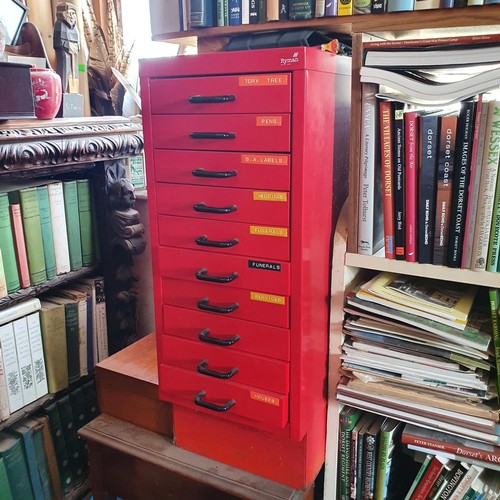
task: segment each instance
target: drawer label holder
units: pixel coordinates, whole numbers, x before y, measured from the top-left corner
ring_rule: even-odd
[[[273,227],[259,226],[250,226],[249,228],[250,234],[254,235],[263,236],[281,237],[288,238],[288,229],[286,228]]]
[[[275,192],[253,191],[253,201],[279,202],[288,202],[288,197],[287,192]]]
[[[267,262],[262,261],[248,260],[248,267],[252,269],[257,269],[266,271],[270,271],[281,272],[282,268],[281,264],[279,263]]]
[[[286,305],[286,298],[283,296],[274,295],[265,293],[250,291],[250,300],[269,303],[279,305]]]
[[[254,391],[250,391],[250,398],[257,401],[276,406],[280,407],[280,402],[278,398],[260,393]]]

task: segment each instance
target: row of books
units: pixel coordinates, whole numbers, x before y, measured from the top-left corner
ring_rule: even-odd
[[[391,12],[438,9],[473,6],[494,3],[498,3],[498,0],[349,0],[345,1],[327,0],[189,0],[189,9],[184,9],[184,13],[188,11],[188,28],[197,28],[223,26],[232,26],[289,20],[293,21],[324,17],[375,14]],[[178,9],[183,12],[182,5]]]
[[[5,500],[47,500],[60,499],[84,484],[88,476],[87,453],[84,441],[78,438],[77,432],[80,428],[98,415],[98,406],[94,380],[90,379],[46,404],[44,408],[30,416],[22,419],[0,432],[0,499]]]
[[[8,419],[10,415],[46,395],[58,393],[94,371],[94,364],[108,356],[106,313],[103,277],[81,279],[41,297],[29,299],[0,311],[0,420]]]
[[[438,433],[388,417],[360,409],[353,406],[345,405],[339,415],[339,499],[343,500],[371,498],[375,500],[397,499],[414,500],[460,500],[477,498],[496,499],[500,497],[500,477],[498,464],[476,461],[440,452],[444,449],[455,449],[455,444],[448,445],[449,435]],[[441,444],[442,448],[437,452],[424,446],[428,442]],[[411,445],[417,441],[418,446]]]
[[[91,187],[88,179],[64,181],[36,181],[9,183],[3,181],[0,190],[0,299],[21,289],[41,284],[58,276],[94,264],[96,260],[97,247],[93,232],[93,213],[91,199]]]
[[[388,67],[396,60],[409,58],[408,69],[383,69],[366,65],[361,68],[362,104],[358,244],[358,252],[367,255],[376,254],[382,247],[386,258],[496,272],[499,268],[500,240],[500,177],[498,173],[500,152],[496,146],[498,129],[500,125],[500,100],[490,93],[483,93],[498,85],[500,73],[498,44],[481,47],[472,45],[468,50],[455,45],[447,50],[394,49],[385,60]],[[473,59],[484,54],[488,69],[494,64],[495,70],[478,71],[468,78],[446,67],[446,57],[455,61],[454,53],[469,55]],[[420,54],[431,68],[428,74],[446,74],[460,80],[441,84],[420,78],[424,70],[415,67],[413,56]],[[368,49],[364,60],[371,64],[381,64],[386,49],[375,50],[375,58]],[[420,81],[413,83],[418,72]],[[433,58],[437,51],[442,57]],[[490,82],[490,71],[495,74]]]

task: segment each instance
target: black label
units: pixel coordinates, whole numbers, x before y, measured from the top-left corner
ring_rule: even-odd
[[[281,272],[281,268],[282,268],[281,264],[278,263],[268,262],[249,260],[248,262],[248,266],[249,268],[258,269],[269,271],[274,271]]]

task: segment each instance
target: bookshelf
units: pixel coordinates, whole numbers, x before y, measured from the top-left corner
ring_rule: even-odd
[[[377,256],[365,256],[357,254],[357,234],[359,165],[361,110],[361,85],[359,79],[359,72],[362,62],[362,35],[389,39],[455,35],[493,33],[500,33],[500,10],[497,5],[486,5],[461,9],[434,10],[313,19],[293,22],[276,22],[252,25],[218,27],[157,35],[154,39],[158,41],[176,41],[180,43],[197,44],[200,52],[221,50],[232,36],[272,31],[304,28],[352,36],[353,54],[352,62],[351,129],[349,172],[349,197],[343,216],[339,220],[334,246],[334,261],[343,262],[345,266],[334,266],[332,273],[332,289],[330,331],[328,428],[324,498],[335,498],[337,489],[338,414],[339,406],[335,397],[335,392],[340,364],[343,313],[342,308],[344,292],[357,274],[365,270],[385,271],[489,287],[500,288],[500,274],[474,271],[385,259]]]

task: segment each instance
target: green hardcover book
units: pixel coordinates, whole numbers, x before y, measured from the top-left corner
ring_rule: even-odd
[[[32,489],[28,467],[22,444],[21,439],[5,432],[0,432],[0,457],[3,458],[13,498],[17,500],[34,500],[33,490]]]
[[[430,463],[434,455],[430,454],[427,454],[418,471],[404,499],[405,500],[410,500],[410,499],[415,491],[420,482]]]
[[[0,458],[0,497],[4,500],[13,500],[12,494],[9,482],[5,465],[3,458]]]
[[[53,402],[43,407],[48,418],[49,427],[52,438],[58,469],[60,481],[60,484],[63,494],[69,493],[74,487],[74,479],[69,459],[68,449],[67,448],[58,407],[57,402]]]
[[[486,271],[496,272],[499,264],[500,248],[500,176],[497,176],[497,181],[496,185],[492,219],[490,236],[486,266]]]
[[[75,486],[81,485],[85,480],[87,475],[86,456],[84,453],[83,442],[78,438],[77,431],[76,420],[73,412],[69,395],[67,395],[57,400],[57,402],[62,429],[68,452],[69,460],[75,482]]]
[[[82,255],[80,227],[78,204],[77,183],[76,181],[63,181],[63,187],[67,234],[70,258],[70,264],[71,270],[77,270],[81,268],[83,264],[82,259]]]
[[[9,199],[7,193],[0,193],[0,250],[2,253],[7,290],[10,293],[17,291],[20,287],[14,243],[13,234],[11,223],[9,208]]]
[[[45,300],[57,304],[63,304],[65,311],[66,343],[67,365],[69,383],[77,382],[80,378],[79,328],[78,315],[78,301],[64,297],[48,296]]]
[[[69,394],[70,401],[77,430],[83,426],[89,421],[85,403],[85,400],[82,387],[75,387]]]
[[[489,294],[492,329],[492,337],[495,361],[496,361],[496,368],[497,380],[496,382],[498,395],[498,399],[500,402],[500,330],[499,315],[498,311],[500,306],[500,289],[489,289]]]
[[[340,423],[339,458],[340,468],[339,466],[340,482],[340,500],[347,500],[350,498],[351,470],[351,435],[354,427],[362,415],[363,411],[349,406],[345,406],[340,413],[339,417]]]
[[[44,253],[38,196],[36,187],[28,187],[18,190],[9,192],[9,199],[11,204],[20,204],[21,208],[22,218],[28,261],[31,284],[35,285],[43,283],[47,278]]]
[[[95,382],[95,378],[90,380],[82,385],[83,394],[87,416],[88,421],[92,420],[99,415],[99,411],[97,394]]]
[[[289,0],[289,20],[293,21],[298,20],[313,19],[315,3],[313,0]]]
[[[82,260],[83,266],[87,266],[92,265],[95,261],[95,257],[93,232],[92,211],[90,188],[90,184],[88,179],[77,180],[77,188],[79,216],[82,253]]]
[[[42,235],[43,246],[47,279],[52,279],[56,277],[56,267],[51,216],[49,201],[48,187],[46,185],[37,187],[38,200],[39,206]]]

